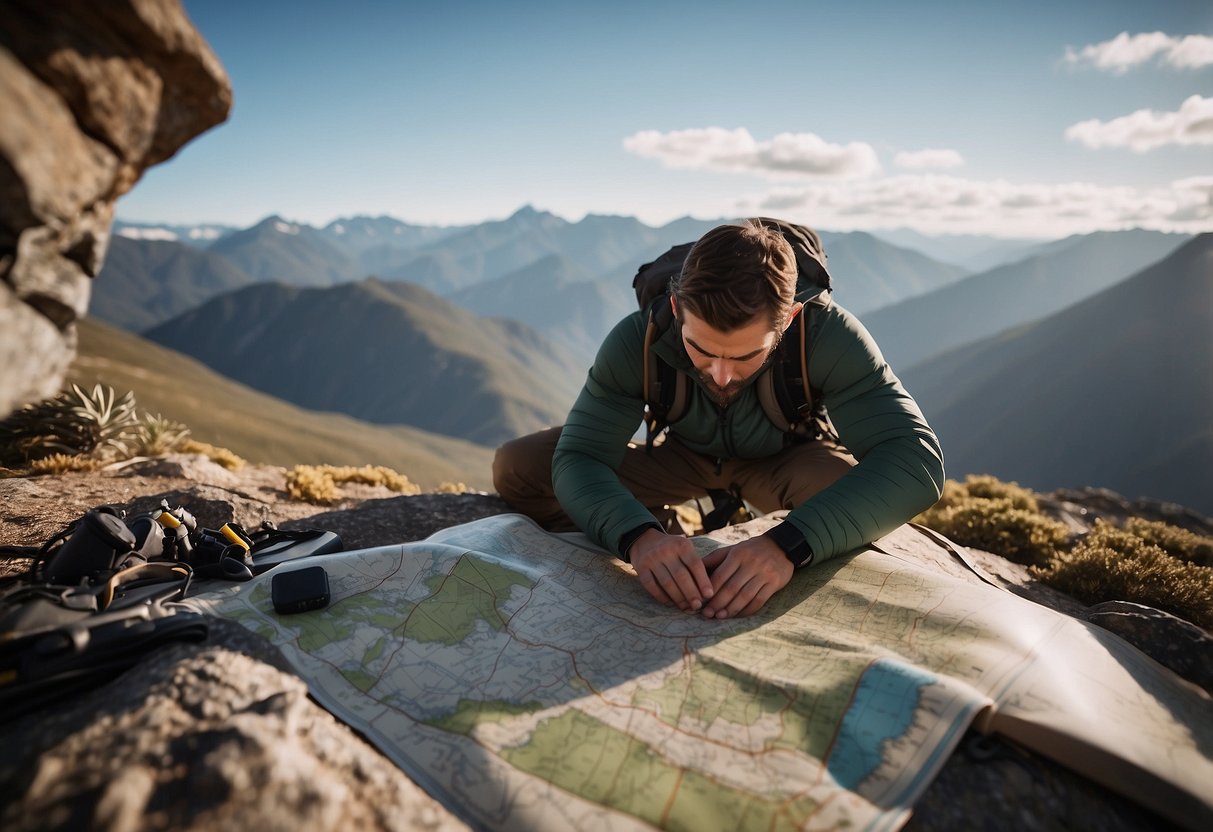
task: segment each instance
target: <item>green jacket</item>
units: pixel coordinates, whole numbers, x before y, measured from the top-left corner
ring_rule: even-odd
[[[812,308],[807,343],[810,377],[816,400],[823,403],[844,447],[860,462],[849,473],[790,512],[787,519],[812,547],[815,563],[857,548],[889,532],[935,502],[940,496],[944,476],[942,453],[935,435],[859,320],[835,303]],[[574,522],[603,547],[617,554],[624,534],[656,519],[614,475],[643,416],[643,347],[646,313],[640,310],[623,319],[606,337],[565,424],[553,458],[552,473],[556,497]],[[659,357],[691,375],[691,401],[686,416],[670,427],[672,435],[692,450],[716,459],[759,458],[781,452],[786,436],[764,415],[752,378],[724,410],[715,404],[699,383],[675,323],[653,347]]]

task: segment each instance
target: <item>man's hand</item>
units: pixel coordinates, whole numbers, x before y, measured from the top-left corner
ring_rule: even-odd
[[[654,528],[649,528],[634,541],[629,550],[629,559],[646,591],[664,605],[678,607],[684,611],[696,611],[702,608],[705,601],[713,597],[714,589],[704,564],[689,540],[684,537],[666,534]]]
[[[765,536],[757,536],[733,545],[718,548],[703,559],[703,563],[711,572],[711,580],[715,593],[702,612],[703,617],[721,619],[739,616],[749,616],[759,611],[776,591],[784,587],[793,575],[794,567],[779,546]]]

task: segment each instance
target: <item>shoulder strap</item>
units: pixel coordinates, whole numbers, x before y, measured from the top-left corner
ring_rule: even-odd
[[[807,343],[809,314],[803,306],[783,336],[771,365],[756,382],[756,391],[766,416],[775,426],[786,433],[802,433],[808,431],[813,417],[813,398],[809,377]]]
[[[673,312],[666,295],[661,295],[659,299],[650,303],[643,350],[643,391],[645,407],[646,450],[650,452],[656,438],[668,425],[681,419],[685,414],[689,402],[688,384],[686,375],[659,358],[652,348],[673,323]]]
[[[814,403],[809,371],[808,342],[812,308],[829,304],[828,292],[823,292],[824,299],[803,305],[782,338],[772,363],[756,382],[756,392],[765,415],[781,432],[797,434],[815,434]],[[658,357],[652,347],[670,325],[673,316],[667,303],[658,303],[650,307],[644,343],[643,387],[645,398],[646,449],[651,449],[656,438],[665,428],[685,416],[689,401],[689,386],[686,374],[674,368]]]
[[[805,304],[785,334],[772,365],[756,382],[758,395],[765,414],[775,426],[786,433],[815,434],[814,403],[809,377],[808,360],[809,315],[804,309],[830,305],[832,281],[827,267],[828,259],[819,235],[811,228],[761,216],[760,221],[781,233],[792,247],[798,266],[797,298]],[[644,339],[643,382],[647,449],[651,449],[656,438],[666,427],[684,417],[689,401],[689,386],[686,375],[658,358],[652,348],[673,322],[673,312],[666,301],[669,279],[677,272],[693,244],[687,243],[669,250],[655,261],[642,265],[632,283],[642,308],[648,307],[648,320]]]

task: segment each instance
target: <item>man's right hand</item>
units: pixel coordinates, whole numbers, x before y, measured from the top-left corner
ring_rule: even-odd
[[[684,537],[667,534],[654,528],[649,528],[634,541],[629,550],[629,559],[646,591],[662,604],[677,607],[684,611],[698,611],[713,596],[714,590],[706,569],[691,542]]]

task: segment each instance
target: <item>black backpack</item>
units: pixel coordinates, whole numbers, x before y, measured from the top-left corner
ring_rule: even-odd
[[[827,267],[827,256],[818,234],[807,227],[765,217],[758,219],[762,224],[783,234],[795,253],[798,269],[796,299],[805,305],[784,334],[769,367],[757,380],[757,392],[765,414],[775,426],[790,436],[816,438],[826,431],[827,422],[822,411],[815,407],[809,376],[806,344],[812,310],[829,306],[832,283]],[[685,415],[689,400],[687,375],[661,360],[651,348],[672,325],[674,316],[668,299],[670,280],[679,274],[693,243],[685,243],[672,248],[655,260],[641,265],[632,283],[639,306],[648,313],[644,347],[643,381],[647,435],[646,448],[650,450],[659,433]]]

